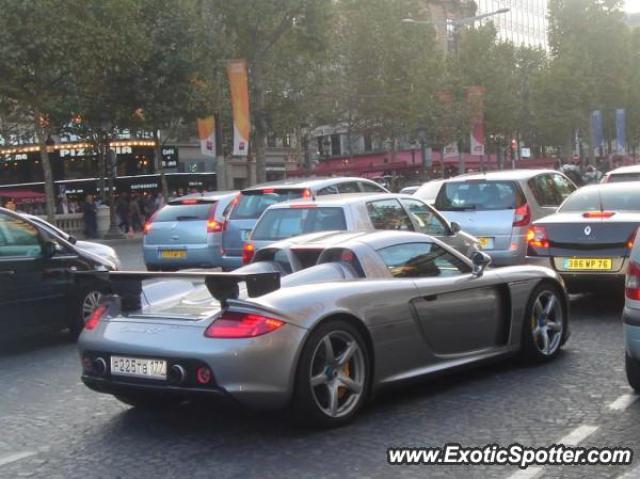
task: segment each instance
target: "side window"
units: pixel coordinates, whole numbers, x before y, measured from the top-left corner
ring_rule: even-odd
[[[41,246],[38,235],[38,230],[30,224],[20,219],[5,215],[0,215],[0,257],[39,257],[41,254]]]
[[[317,195],[323,195],[338,194],[338,189],[336,185],[331,185],[324,188],[323,188],[318,191]]]
[[[359,186],[358,188],[358,183],[354,181],[355,182],[348,182],[340,183],[337,185],[339,193],[343,194],[350,193],[359,193],[360,191]]]
[[[469,266],[437,245],[430,243],[422,242],[420,243],[407,243],[395,245],[378,250],[380,256],[390,272],[394,277],[401,278],[444,277],[461,275],[470,272]]]
[[[367,203],[367,208],[368,214],[374,229],[385,230],[391,230],[414,231],[413,225],[407,213],[396,199],[382,200]]]
[[[420,201],[411,199],[403,199],[400,200],[408,211],[411,218],[418,227],[419,231],[426,234],[436,236],[445,236],[449,234],[449,229],[442,219],[437,216],[429,207]]]
[[[383,189],[376,184],[371,183],[362,181],[363,182],[359,182],[360,187],[362,192],[368,192],[381,193],[385,192]]]
[[[537,202],[540,206],[547,207],[557,207],[561,203],[556,192],[556,187],[550,175],[544,173],[543,175],[539,175],[531,179],[528,183],[533,192]]]
[[[552,176],[555,184],[557,193],[561,196],[561,203],[571,194],[577,189],[568,179],[563,176],[559,174],[553,174]]]

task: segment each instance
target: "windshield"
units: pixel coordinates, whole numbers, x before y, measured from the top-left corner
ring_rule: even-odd
[[[346,225],[343,208],[331,207],[311,208],[278,208],[267,211],[258,222],[252,234],[252,240],[277,240],[314,232],[322,231],[345,230]]]
[[[640,191],[633,188],[627,188],[621,189],[617,188],[611,189],[612,188],[605,189],[596,188],[579,190],[569,197],[558,211],[565,212],[573,212],[596,211],[602,210],[609,211],[636,211],[640,210]]]
[[[230,219],[257,219],[270,206],[274,204],[289,200],[302,198],[304,189],[264,189],[266,190],[251,191],[243,192],[237,204],[232,210],[230,215]]]
[[[514,209],[521,206],[525,203],[525,199],[520,189],[514,182],[504,181],[470,180],[472,181],[445,183],[437,196],[435,204],[436,209],[444,211],[485,210],[497,210]]]
[[[207,220],[212,213],[215,207],[215,203],[200,203],[187,205],[181,204],[171,204],[166,206],[157,212],[154,221],[159,222],[180,221]]]

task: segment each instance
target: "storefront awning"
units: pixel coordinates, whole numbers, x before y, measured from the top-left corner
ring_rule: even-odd
[[[44,193],[27,190],[4,190],[0,189],[0,197],[13,199],[13,200],[18,202],[23,201],[45,201],[45,195]]]

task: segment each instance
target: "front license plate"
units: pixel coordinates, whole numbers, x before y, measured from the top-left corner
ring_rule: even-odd
[[[179,259],[186,258],[186,251],[184,250],[161,250],[160,253],[160,258],[175,259]]]
[[[111,375],[146,378],[157,379],[166,379],[167,373],[167,364],[166,360],[129,357],[111,356]]]
[[[494,247],[494,238],[492,237],[478,237],[479,242],[481,250],[482,249],[493,249]]]
[[[577,270],[600,271],[607,271],[612,269],[612,258],[565,258],[563,264],[565,270]]]

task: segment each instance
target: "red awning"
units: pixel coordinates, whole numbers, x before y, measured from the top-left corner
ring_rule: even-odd
[[[38,200],[45,201],[45,195],[44,193],[27,190],[4,190],[0,189],[0,197],[6,198],[10,198],[16,201],[23,200]]]

